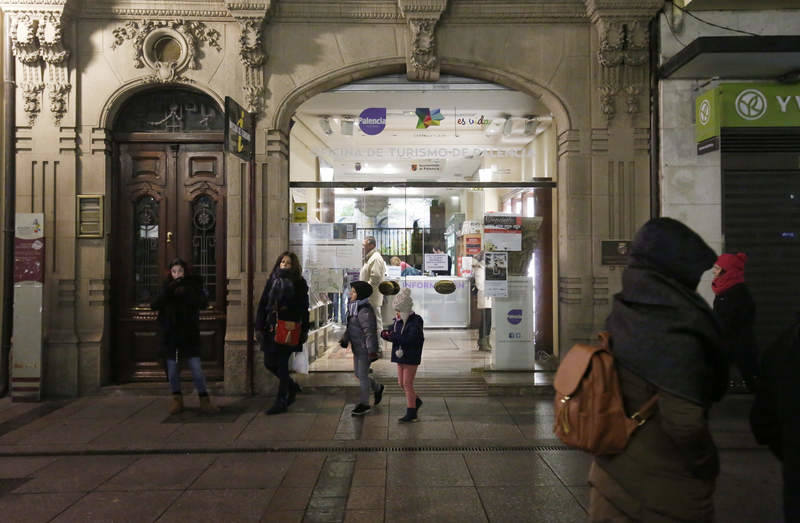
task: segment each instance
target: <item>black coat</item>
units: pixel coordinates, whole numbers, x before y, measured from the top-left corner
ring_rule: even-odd
[[[196,357],[200,355],[199,347],[200,343],[199,311],[208,307],[208,299],[200,278],[193,276],[188,276],[174,281],[170,276],[164,283],[160,293],[151,304],[151,308],[158,311],[158,322],[161,333],[161,347],[160,356],[171,359],[176,357],[181,358]]]
[[[779,337],[777,341],[765,350],[761,362],[761,372],[751,413],[751,424],[754,435],[759,443],[768,445],[774,454],[782,461],[784,480],[784,500],[785,522],[800,522],[800,386],[797,379],[797,373],[800,368],[800,319]]]
[[[758,353],[754,328],[756,305],[745,283],[739,283],[715,296],[713,307],[714,313],[721,327],[723,347],[729,359],[735,361],[744,374],[758,375],[757,358]]]
[[[303,277],[293,281],[294,289],[293,296],[288,301],[276,314],[269,302],[270,291],[275,280],[271,276],[265,286],[260,299],[257,311],[255,330],[263,334],[261,345],[261,350],[267,352],[282,350],[288,350],[292,352],[302,352],[302,345],[306,341],[310,325],[309,318],[309,308],[308,285]],[[300,343],[296,346],[277,345],[274,340],[274,330],[278,319],[301,323],[301,330]]]
[[[411,314],[408,318],[408,325],[403,329],[404,322],[400,319],[396,318],[389,332],[389,339],[392,343],[392,347],[391,362],[396,363],[415,365],[419,365],[421,361],[421,357],[424,341],[423,327],[424,325],[423,319],[417,314]],[[402,348],[402,357],[397,357],[397,349]]]

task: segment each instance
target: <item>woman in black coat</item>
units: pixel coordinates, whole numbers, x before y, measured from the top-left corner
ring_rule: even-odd
[[[173,396],[170,414],[177,414],[184,408],[180,382],[180,363],[184,360],[188,361],[192,373],[194,385],[199,394],[201,409],[206,412],[216,412],[217,408],[210,402],[199,356],[200,335],[199,322],[199,311],[208,306],[208,300],[200,279],[189,274],[187,262],[177,257],[169,264],[169,274],[163,285],[161,292],[151,304],[152,309],[158,311],[158,322],[161,333],[160,357],[166,360],[168,378]]]
[[[308,286],[302,275],[300,262],[294,253],[287,251],[279,256],[264,289],[258,307],[255,329],[261,343],[261,348],[264,353],[264,366],[280,380],[278,392],[274,405],[266,413],[270,415],[286,412],[289,405],[294,402],[296,393],[301,391],[299,385],[292,380],[289,374],[288,362],[292,352],[301,352],[308,335],[309,325],[309,309]],[[278,343],[275,338],[278,320],[300,324],[300,337],[297,345],[287,345]]]
[[[747,257],[744,253],[720,255],[712,269],[714,276],[712,287],[715,297],[713,304],[713,310],[722,330],[723,346],[729,358],[736,366],[740,373],[746,388],[753,393],[758,375],[758,354],[754,329],[756,309],[755,303],[744,279],[744,270]]]

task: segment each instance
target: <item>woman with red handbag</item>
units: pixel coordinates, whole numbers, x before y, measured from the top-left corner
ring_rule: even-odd
[[[272,407],[266,411],[267,415],[279,414],[287,411],[289,405],[294,402],[296,394],[301,391],[300,386],[290,378],[288,364],[292,352],[300,352],[307,338],[309,327],[309,310],[308,285],[303,277],[300,262],[294,253],[287,251],[279,256],[264,289],[258,306],[255,329],[264,353],[264,366],[280,380],[277,397]]]

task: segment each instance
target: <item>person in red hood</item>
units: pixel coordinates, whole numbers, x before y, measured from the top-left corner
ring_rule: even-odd
[[[748,255],[741,253],[720,255],[712,269],[713,274],[712,289],[715,294],[713,310],[722,330],[723,346],[729,358],[739,371],[749,392],[753,392],[758,375],[758,351],[754,331],[756,308],[755,303],[745,282],[744,271]]]

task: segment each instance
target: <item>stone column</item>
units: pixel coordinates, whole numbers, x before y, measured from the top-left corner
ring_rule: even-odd
[[[80,393],[83,364],[81,360],[81,345],[76,326],[79,290],[79,277],[76,266],[77,252],[75,216],[77,185],[78,146],[74,89],[75,72],[70,50],[74,45],[76,36],[72,25],[68,25],[68,2],[42,0],[12,7],[10,32],[16,63],[17,92],[16,137],[16,212],[43,212],[45,216],[46,266],[43,311],[43,329],[45,336],[43,351],[43,393],[52,396],[75,396]]]
[[[591,196],[590,265],[592,269],[591,279],[583,290],[593,313],[585,319],[591,323],[590,334],[603,328],[611,306],[613,295],[621,289],[622,266],[601,266],[601,240],[630,240],[639,226],[649,219],[650,148],[649,22],[663,6],[663,0],[638,0],[621,4],[612,0],[586,0],[587,13],[593,25],[592,50],[596,57],[592,62],[592,82],[593,97],[590,176]]]
[[[267,55],[262,40],[264,23],[267,18],[271,1],[247,2],[225,1],[228,10],[241,26],[239,56],[244,70],[242,86],[244,104],[249,111],[256,114],[255,152],[256,209],[249,209],[250,195],[248,191],[250,171],[248,163],[228,154],[227,168],[228,220],[227,251],[228,290],[227,326],[225,341],[225,394],[246,394],[250,388],[247,366],[247,266],[248,243],[252,237],[256,243],[255,248],[256,255],[253,293],[254,313],[265,279],[263,272],[265,253],[261,252],[265,231],[269,230],[262,222],[263,207],[258,197],[265,193],[267,166],[262,113],[266,108],[264,102],[264,65]],[[268,382],[260,351],[254,344],[254,390],[263,392]],[[256,226],[253,236],[248,229],[248,217],[254,212]]]

